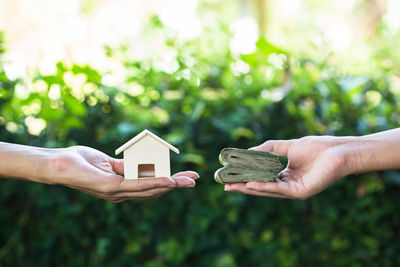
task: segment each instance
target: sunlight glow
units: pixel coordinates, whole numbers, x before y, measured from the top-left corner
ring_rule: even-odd
[[[391,92],[392,92],[397,95],[400,95],[400,77],[394,76],[392,76],[391,79],[391,86],[390,88]]]
[[[285,8],[285,11],[289,14],[294,14],[300,10],[301,6],[301,0],[281,0],[279,4],[280,6]]]
[[[325,25],[325,35],[329,42],[332,49],[332,50],[337,51],[343,51],[349,48],[352,43],[354,34],[351,28],[347,25],[343,23],[336,23],[333,25]]]
[[[7,41],[7,58],[11,59],[6,69],[7,75],[12,79],[16,77],[25,77],[27,74],[25,70],[38,68],[43,75],[51,75],[56,71],[55,62],[62,61],[67,63],[88,64],[101,71],[114,71],[116,64],[106,57],[104,50],[104,45],[116,46],[126,42],[136,42],[139,38],[142,22],[161,7],[162,1],[152,1],[145,4],[139,0],[106,0],[98,1],[93,9],[88,12],[82,13],[82,0],[40,0],[34,1],[24,0],[0,1],[0,30],[5,30]],[[137,54],[144,54],[142,48]]]
[[[36,118],[32,116],[29,116],[25,118],[25,124],[27,127],[28,128],[28,132],[32,135],[40,135],[41,132],[45,129],[47,124],[45,120],[40,118]]]
[[[22,55],[14,54],[8,54],[4,59],[4,68],[6,75],[10,80],[14,80],[20,77],[24,77],[26,73],[26,62],[23,56]]]
[[[261,97],[265,99],[270,101],[277,102],[281,101],[287,93],[288,92],[287,88],[280,87],[276,87],[278,88],[264,89],[261,93]]]
[[[388,4],[387,11],[383,19],[392,32],[395,33],[400,30],[400,15],[399,17],[400,9],[400,1],[396,0],[388,0]]]
[[[18,83],[17,85],[16,83],[15,90],[15,96],[21,99],[25,99],[29,96],[30,92],[29,91],[26,87],[26,86],[20,83]]]
[[[16,123],[12,122],[8,122],[7,124],[6,122],[6,128],[8,132],[13,133],[17,132],[19,127],[18,126]]]
[[[256,43],[258,39],[258,28],[256,20],[252,17],[244,17],[234,21],[231,25],[231,29],[234,35],[233,36],[230,47],[233,53],[240,54],[249,54],[255,51],[256,47]]]
[[[247,74],[250,70],[250,66],[248,64],[241,60],[238,60],[230,65],[232,72],[235,76],[238,76],[242,74]]]
[[[197,0],[168,0],[161,10],[160,14],[160,18],[163,23],[168,27],[176,31],[179,38],[186,39],[191,39],[195,38],[199,36],[202,30],[202,25],[195,12],[197,5]]]
[[[51,86],[49,90],[48,95],[51,100],[58,100],[61,96],[61,92],[60,85],[56,84],[55,84],[51,85]]]

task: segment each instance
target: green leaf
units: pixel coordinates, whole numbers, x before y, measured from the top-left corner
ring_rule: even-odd
[[[63,100],[65,105],[69,111],[71,111],[74,115],[81,116],[85,115],[87,110],[84,104],[71,95],[66,93],[62,93],[62,100]]]

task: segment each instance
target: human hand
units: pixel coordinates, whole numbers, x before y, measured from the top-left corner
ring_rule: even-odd
[[[165,177],[161,178],[133,180],[126,180],[120,175],[124,173],[123,160],[110,157],[103,153],[95,149],[83,146],[72,146],[74,147],[58,149],[50,165],[51,172],[48,181],[55,181],[54,183],[60,184],[77,189],[88,194],[113,202],[119,202],[130,199],[143,198],[152,198],[157,197],[177,187],[195,187],[195,180],[200,177],[196,172],[190,171],[180,172],[175,174],[170,178]]]
[[[286,198],[305,199],[319,193],[344,176],[350,174],[353,170],[349,160],[348,152],[356,150],[354,137],[309,136],[300,139],[281,141],[268,141],[259,146],[251,148],[255,150],[271,151],[289,158],[289,165],[281,174],[277,182],[270,182],[266,183],[253,181],[245,183],[238,183],[225,185],[225,191],[236,192],[253,195],[269,197]]]

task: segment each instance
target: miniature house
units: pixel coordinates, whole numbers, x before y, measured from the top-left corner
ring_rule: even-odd
[[[147,130],[144,130],[136,136],[120,147],[114,152],[117,155],[123,152],[124,164],[124,173],[125,179],[151,178],[158,177],[170,177],[170,154],[169,150],[171,150],[178,154],[179,154],[179,150],[154,134]]]

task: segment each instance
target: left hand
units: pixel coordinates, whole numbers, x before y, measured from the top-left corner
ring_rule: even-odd
[[[77,189],[88,194],[113,202],[119,202],[130,199],[143,198],[152,198],[157,197],[175,188],[182,187],[195,187],[195,180],[200,177],[196,172],[190,171],[179,172],[170,177],[166,177],[150,179],[127,180],[121,175],[124,171],[123,160],[110,157],[103,153],[93,148],[82,146],[72,146],[74,147],[58,149],[56,154],[50,164],[51,168],[50,176],[51,183],[60,184]]]

